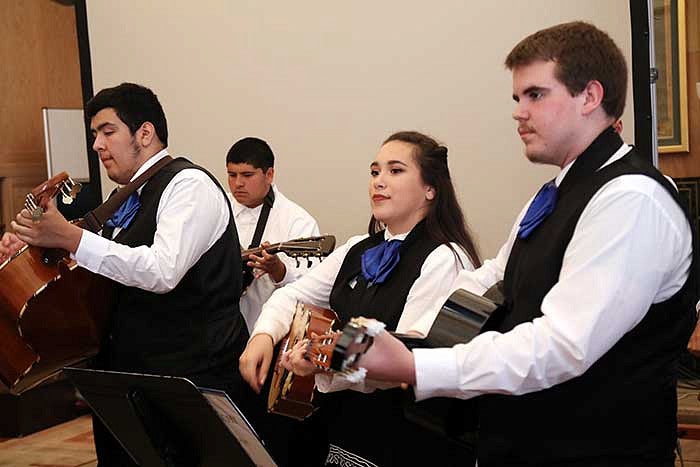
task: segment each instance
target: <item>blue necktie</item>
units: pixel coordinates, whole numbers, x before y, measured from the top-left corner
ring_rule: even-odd
[[[402,242],[401,240],[393,240],[391,241],[384,241],[378,245],[365,251],[362,255],[361,259],[362,271],[363,276],[369,285],[376,284],[380,284],[384,282],[399,262],[400,258],[399,252]]]
[[[544,184],[533,200],[528,209],[519,226],[518,235],[519,239],[526,239],[552,212],[556,206],[557,198],[557,188],[553,180]]]
[[[105,226],[113,228],[120,228],[124,229],[128,227],[133,220],[139,210],[141,205],[138,194],[135,190],[117,210],[110,219],[105,222]]]

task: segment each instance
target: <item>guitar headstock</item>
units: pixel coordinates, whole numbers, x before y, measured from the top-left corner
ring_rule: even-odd
[[[288,256],[294,258],[308,258],[317,257],[319,258],[327,256],[334,250],[336,240],[333,235],[324,235],[322,236],[308,237],[291,240],[280,243],[276,246],[275,250],[284,253]]]
[[[63,197],[64,204],[70,204],[75,198],[80,190],[82,185],[73,181],[66,172],[62,172],[34,188],[25,198],[25,208],[31,212],[32,216],[36,221],[42,215],[48,203],[56,196],[60,193]]]
[[[319,368],[325,371],[336,371],[347,375],[356,371],[359,362],[362,356],[372,345],[374,336],[384,328],[384,324],[374,320],[370,320],[363,318],[354,318],[344,326],[341,331],[337,331],[310,339],[306,353],[306,358]]]

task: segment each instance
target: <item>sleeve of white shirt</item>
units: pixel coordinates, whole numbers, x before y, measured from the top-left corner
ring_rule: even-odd
[[[317,223],[314,218],[309,215],[296,217],[291,223],[287,237],[293,239],[319,235],[319,228]],[[301,258],[298,268],[296,260],[284,254],[279,254],[280,258],[285,265],[285,275],[279,283],[272,282],[277,287],[281,287],[295,281],[300,277],[311,269],[306,264],[306,259]],[[312,262],[318,260],[312,259]]]
[[[75,257],[80,266],[125,285],[157,293],[165,293],[175,288],[185,274],[222,235],[227,227],[230,213],[222,216],[222,212],[229,213],[224,194],[205,173],[197,169],[186,169],[179,172],[164,189],[159,202],[156,219],[157,225],[152,246],[129,247],[84,230]]]
[[[508,239],[500,249],[496,257],[483,262],[482,266],[475,270],[471,269],[466,269],[460,272],[455,282],[454,289],[463,289],[478,295],[482,295],[491,287],[503,279],[509,255],[516,238],[520,222],[530,204],[531,199],[520,212],[510,232]]]
[[[459,256],[459,260],[455,257],[455,253],[446,245],[439,245],[426,259],[421,268],[420,274],[410,289],[396,331],[402,333],[415,332],[422,336],[426,336],[443,305],[453,291],[452,284],[462,270],[473,270],[473,266],[469,259],[457,245],[452,245]],[[344,377],[331,374],[316,374],[316,383],[320,392],[330,392],[348,389],[364,392],[371,392],[379,388],[388,388],[396,385],[391,383],[387,383],[366,379],[359,383],[351,383]]]
[[[469,398],[485,393],[522,394],[547,388],[582,374],[623,336],[643,319],[650,305],[670,298],[687,279],[692,253],[690,228],[681,210],[662,187],[646,176],[620,176],[598,192],[584,210],[564,255],[559,280],[544,298],[541,309],[544,316],[517,326],[508,333],[488,332],[478,336],[469,343],[441,349],[415,349],[414,354],[417,381],[415,389],[417,400],[438,396]]]
[[[330,308],[329,299],[335,279],[347,253],[353,245],[368,236],[367,235],[353,237],[337,249],[322,262],[298,280],[275,291],[268,301],[264,304],[260,315],[251,334],[251,338],[258,334],[269,334],[273,339],[274,343],[278,342],[289,332],[295,311],[297,300],[324,308]]]

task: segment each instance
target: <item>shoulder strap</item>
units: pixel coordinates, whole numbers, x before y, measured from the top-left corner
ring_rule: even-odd
[[[153,175],[173,161],[173,157],[165,156],[134,180],[117,191],[114,195],[109,197],[108,200],[93,210],[87,213],[82,220],[77,223],[80,227],[93,232],[98,232],[102,226],[126,200],[131,194],[147,182]]]
[[[259,246],[268,220],[271,208],[274,203],[275,197],[272,185],[269,189],[267,194],[264,199],[260,215],[257,222],[255,231],[248,249],[255,248]],[[243,261],[242,286],[242,290],[245,290],[252,282],[254,278],[251,267],[247,266],[248,265]]]
[[[275,198],[274,191],[271,186],[268,192],[264,199],[262,209],[259,218],[257,222],[255,231],[248,249],[258,247],[260,244],[269,216],[272,205],[273,206]]]

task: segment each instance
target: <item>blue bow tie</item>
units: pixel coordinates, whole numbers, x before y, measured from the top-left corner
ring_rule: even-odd
[[[119,228],[126,229],[131,223],[139,210],[141,205],[138,194],[135,190],[117,210],[110,219],[105,222],[105,226],[113,228]]]
[[[544,184],[533,200],[528,209],[519,226],[518,235],[519,239],[526,239],[553,211],[557,202],[557,188],[553,180]]]
[[[363,276],[369,285],[376,284],[380,284],[384,282],[399,262],[400,258],[399,252],[402,242],[401,240],[393,240],[391,241],[384,241],[378,245],[365,251],[362,255],[361,259],[362,271]]]

